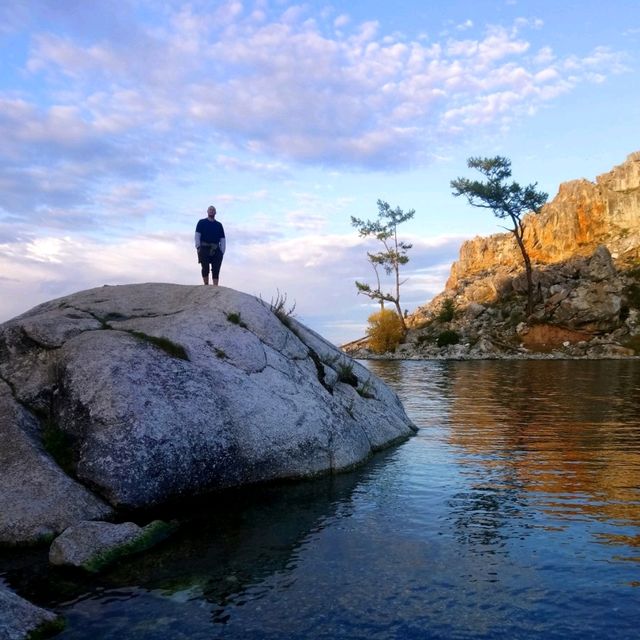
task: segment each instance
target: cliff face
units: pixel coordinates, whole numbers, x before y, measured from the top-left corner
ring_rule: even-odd
[[[598,176],[595,183],[582,179],[562,183],[554,200],[544,206],[539,214],[525,216],[525,244],[533,263],[537,265],[546,265],[560,262],[576,256],[587,256],[593,253],[598,245],[606,245],[618,267],[625,267],[640,257],[640,151],[629,155],[624,163],[607,173]],[[477,237],[464,243],[460,250],[459,260],[453,264],[446,287],[449,291],[456,289],[462,280],[489,270],[496,273],[522,269],[522,257],[511,233],[502,233],[486,237]]]

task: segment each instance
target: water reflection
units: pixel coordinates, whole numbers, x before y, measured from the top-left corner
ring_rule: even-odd
[[[594,535],[603,543],[640,546],[640,398],[640,367],[635,361],[535,361],[481,362],[371,362],[368,366],[392,381],[423,428],[434,430],[457,450],[461,473],[467,476],[469,487],[451,499],[452,510],[457,514],[456,526],[461,536],[497,544],[512,532],[500,533],[501,526],[521,516],[525,505],[540,509],[551,518],[543,526],[563,528],[567,522],[583,519],[635,530],[635,534],[595,531]]]
[[[158,638],[160,630],[172,637],[198,637],[200,627],[207,628],[211,622],[223,625],[229,620],[231,609],[260,601],[273,591],[287,589],[287,576],[296,570],[298,560],[313,537],[337,518],[348,518],[352,509],[352,492],[369,470],[363,469],[356,472],[307,482],[274,484],[220,494],[189,504],[180,515],[181,527],[178,534],[161,546],[142,555],[129,558],[99,576],[85,576],[77,572],[46,569],[44,554],[0,564],[0,575],[15,589],[34,602],[52,608],[62,608],[72,623],[60,638],[87,638],[96,633],[105,633],[105,617],[110,618],[107,638],[124,632],[126,638]],[[177,630],[179,606],[197,601],[200,614],[205,603],[209,612],[203,620],[195,621],[190,631]],[[164,622],[159,623],[155,614],[149,620],[149,611],[163,610]],[[137,632],[131,630],[132,618],[143,620]],[[373,466],[384,464],[384,453],[375,460]],[[273,576],[284,576],[283,580],[272,581]]]

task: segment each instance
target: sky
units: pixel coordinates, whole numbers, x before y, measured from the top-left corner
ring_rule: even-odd
[[[416,214],[399,228],[400,238],[413,245],[402,273],[401,305],[410,312],[441,292],[463,240],[502,231],[493,215],[451,195],[450,181],[461,176],[474,177],[466,165],[468,157],[501,155],[511,158],[514,178],[523,183],[535,182],[553,199],[561,182],[581,178],[594,179],[640,149],[640,2],[636,0],[448,0],[413,0],[292,3],[284,0],[207,1],[149,0],[24,0],[0,5],[0,323],[50,299],[97,286],[145,282],[202,284],[193,239],[196,223],[214,203],[228,240],[219,283],[272,301],[285,295],[297,318],[338,345],[363,336],[375,303],[358,293],[353,281],[376,282],[365,254],[378,248],[352,228],[350,218],[375,219],[378,199]]]

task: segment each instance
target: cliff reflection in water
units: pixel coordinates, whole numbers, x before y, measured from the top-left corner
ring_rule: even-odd
[[[509,361],[431,362],[424,375],[433,377],[433,387],[420,390],[422,426],[444,428],[447,443],[460,451],[461,472],[469,479],[465,495],[455,495],[451,507],[458,516],[456,526],[471,536],[501,540],[500,521],[512,523],[527,503],[548,515],[545,527],[562,527],[568,522],[586,519],[615,524],[617,530],[593,533],[603,542],[639,547],[640,535],[621,533],[621,527],[640,527],[640,365],[634,361]],[[399,370],[394,373],[377,365],[388,381],[416,379]],[[434,403],[433,412],[425,412],[425,404]],[[404,389],[409,398],[416,390]]]

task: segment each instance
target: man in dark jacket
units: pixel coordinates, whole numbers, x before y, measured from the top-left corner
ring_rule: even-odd
[[[209,272],[211,267],[212,281],[213,285],[218,286],[220,268],[224,253],[226,249],[226,242],[224,229],[221,223],[215,220],[216,210],[214,206],[209,206],[207,212],[207,217],[198,221],[195,232],[195,244],[198,255],[198,261],[201,265],[201,271],[204,285],[209,285]]]

